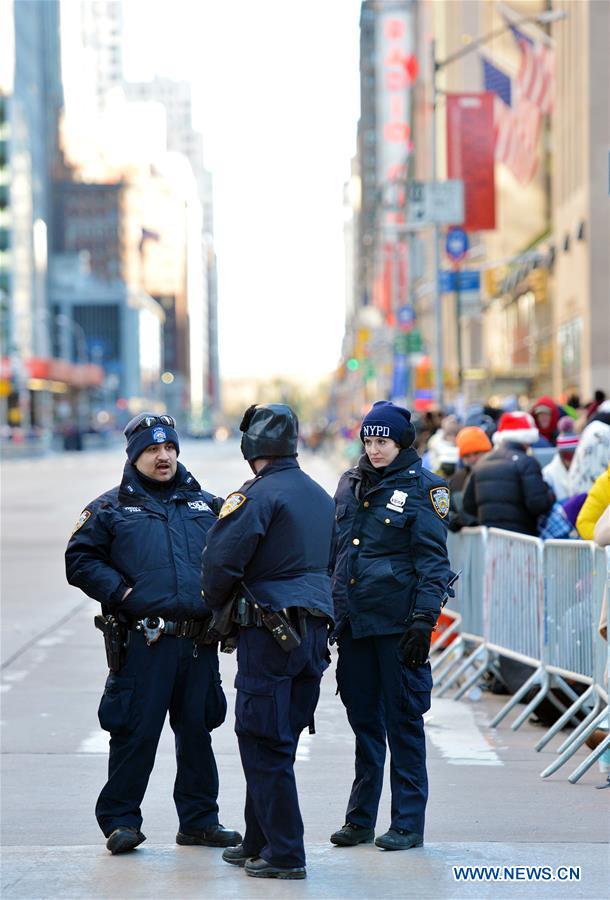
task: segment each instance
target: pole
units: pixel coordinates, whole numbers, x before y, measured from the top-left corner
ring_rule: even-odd
[[[437,402],[441,411],[444,405],[444,394],[443,373],[444,369],[442,307],[440,287],[440,226],[434,222],[433,229],[433,240],[434,248],[433,257],[434,271],[433,275],[434,293],[434,308],[436,335],[436,354],[435,381]],[[431,147],[432,165],[432,184],[437,182],[437,146],[436,123],[437,96],[436,83],[436,42],[433,38],[431,45],[432,99]]]

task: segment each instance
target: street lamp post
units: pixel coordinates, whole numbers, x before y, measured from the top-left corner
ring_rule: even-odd
[[[494,38],[502,34],[510,28],[529,23],[540,24],[549,24],[565,19],[568,13],[561,10],[547,10],[538,14],[525,16],[508,22],[469,43],[439,62],[436,57],[436,42],[434,38],[430,42],[432,82],[432,117],[431,130],[432,182],[437,183],[437,102],[438,92],[436,80],[437,73],[450,64],[464,57]],[[436,322],[436,376],[435,381],[438,406],[442,409],[444,402],[444,381],[443,377],[444,359],[441,292],[440,287],[440,225],[433,223],[434,261],[434,310]],[[460,324],[458,320],[457,327],[459,331]]]

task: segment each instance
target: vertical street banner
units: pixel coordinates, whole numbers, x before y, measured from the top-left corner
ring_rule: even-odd
[[[447,94],[447,178],[452,179],[462,179],[464,183],[465,219],[462,227],[467,231],[490,230],[495,229],[495,196],[494,163],[495,136],[494,131],[494,92],[476,93]]]
[[[406,294],[405,282],[408,276],[404,259],[407,249],[400,246],[400,238],[396,229],[405,222],[406,186],[409,158],[413,151],[411,128],[412,110],[412,91],[418,75],[418,62],[415,52],[415,34],[412,5],[408,3],[380,5],[375,11],[375,132],[376,183],[379,193],[388,198],[388,203],[380,209],[381,233],[378,238],[377,259],[383,258],[383,266],[379,267],[378,281],[389,280],[390,294],[378,287],[377,295],[386,301],[382,308],[387,315],[398,308],[401,293]]]

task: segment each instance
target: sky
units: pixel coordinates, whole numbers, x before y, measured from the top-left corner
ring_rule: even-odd
[[[203,133],[205,162],[214,179],[215,240],[218,259],[221,370],[225,378],[280,376],[314,380],[336,368],[344,329],[345,299],[343,188],[356,147],[356,129],[359,112],[358,31],[360,0],[180,0],[158,3],[125,0],[125,77],[138,80],[159,75],[192,81],[195,127]]]

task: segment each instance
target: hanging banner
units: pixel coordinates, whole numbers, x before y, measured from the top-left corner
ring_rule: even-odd
[[[465,218],[461,226],[465,231],[495,230],[494,134],[494,92],[472,93],[447,94],[447,175],[449,179],[462,179],[464,184]]]

